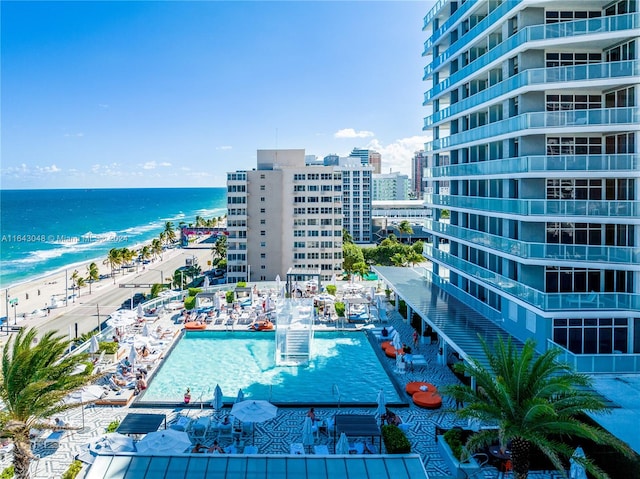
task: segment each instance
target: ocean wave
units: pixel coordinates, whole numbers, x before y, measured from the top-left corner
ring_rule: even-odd
[[[123,230],[120,232],[124,234],[135,235],[139,235],[151,231],[155,230],[160,231],[163,229],[163,223],[159,222],[153,222],[148,224],[135,226]]]

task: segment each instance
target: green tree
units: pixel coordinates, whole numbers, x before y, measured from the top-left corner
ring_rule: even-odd
[[[343,267],[347,274],[351,275],[356,271],[355,266],[358,262],[364,263],[364,257],[361,248],[352,243],[343,243]]]
[[[140,249],[139,254],[141,260],[146,261],[150,260],[151,259],[153,255],[152,250],[150,245],[145,245]]]
[[[345,229],[343,229],[342,234],[343,245],[344,244],[346,243],[353,244],[353,238],[349,232]]]
[[[480,338],[488,363],[487,369],[473,358],[469,362],[455,364],[458,372],[474,378],[477,385],[475,390],[463,385],[449,386],[443,391],[466,405],[456,413],[463,418],[473,418],[498,424],[498,430],[484,430],[470,437],[465,446],[472,452],[497,440],[502,444],[511,443],[511,458],[515,479],[527,479],[531,453],[536,450],[540,451],[560,470],[564,470],[563,459],[568,459],[573,453],[573,447],[563,442],[560,438],[567,437],[585,438],[596,443],[610,446],[630,457],[632,453],[624,443],[600,428],[588,424],[580,418],[584,412],[605,412],[604,403],[588,389],[590,381],[587,376],[573,371],[569,365],[558,362],[560,350],[553,348],[536,357],[534,341],[528,339],[520,352],[510,338],[506,342],[500,337],[492,347]],[[606,474],[589,459],[578,460],[595,478],[608,478]]]
[[[165,234],[165,238],[168,244],[170,244],[174,243],[176,239],[176,235],[173,223],[170,221],[165,222],[165,227],[163,233]]]
[[[29,463],[33,457],[31,450],[29,436],[31,428],[45,429],[56,427],[49,418],[67,409],[80,406],[80,404],[63,404],[62,399],[69,393],[97,378],[87,373],[73,374],[80,364],[87,361],[88,354],[71,355],[67,356],[68,340],[63,336],[56,336],[54,332],[45,333],[38,342],[36,329],[22,330],[3,347],[0,383],[0,397],[5,408],[0,415],[0,436],[11,438],[14,444],[13,461],[16,479],[29,479]]]
[[[166,289],[168,289],[166,284],[156,283],[152,285],[150,293],[152,299],[158,297],[160,292]]]
[[[114,277],[114,283],[115,281],[114,272],[115,268],[121,265],[123,260],[121,254],[121,250],[117,248],[112,248],[109,252],[106,259],[102,264],[109,265],[111,272],[111,276]]]
[[[87,277],[86,279],[89,284],[89,294],[91,294],[92,283],[98,281],[99,281],[100,276],[98,267],[96,263],[92,261],[87,267]]]
[[[426,260],[425,259],[421,254],[416,253],[413,249],[410,248],[409,247],[405,257],[406,258],[406,262],[412,265],[413,266],[422,262]]]
[[[162,240],[159,238],[157,238],[152,240],[151,245],[151,251],[156,259],[159,255],[162,259],[163,248],[162,244]]]
[[[402,253],[395,253],[390,259],[394,266],[406,266],[407,262],[407,260],[406,256]]]
[[[80,295],[81,288],[85,287],[86,286],[86,282],[84,278],[82,277],[78,277],[76,284],[78,291],[78,298]]]
[[[400,232],[400,236],[402,239],[402,234],[404,234],[408,235],[408,243],[411,243],[411,236],[414,232],[410,222],[406,220],[404,220],[400,222],[400,223],[397,227],[399,234]]]
[[[227,250],[228,246],[227,239],[227,235],[222,234],[217,237],[215,242],[212,247],[213,264],[216,265],[223,259],[226,258]]]

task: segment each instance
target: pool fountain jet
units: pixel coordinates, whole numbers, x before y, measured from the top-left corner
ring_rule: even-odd
[[[297,366],[308,363],[312,357],[313,328],[314,314],[313,299],[307,298],[291,298],[289,299],[279,299],[276,307],[277,323],[275,338],[276,343],[275,352],[275,359],[276,365],[293,365]]]

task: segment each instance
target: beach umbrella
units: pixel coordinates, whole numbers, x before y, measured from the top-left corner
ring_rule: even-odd
[[[341,455],[345,455],[349,454],[349,445],[347,437],[345,433],[343,433],[345,432],[341,433],[340,437],[335,447],[335,453]]]
[[[244,399],[244,393],[242,389],[240,388],[238,392],[237,397],[235,401],[235,403],[238,403],[243,401]]]
[[[144,310],[142,304],[143,303],[139,303],[137,307],[137,317],[139,318],[143,318],[144,316]]]
[[[164,429],[158,431],[152,432],[148,434],[136,444],[136,448],[139,454],[158,455],[168,455],[181,453],[192,446],[189,436],[186,432],[172,429]]]
[[[212,406],[216,412],[218,412],[222,409],[223,405],[223,396],[222,391],[219,385],[220,384],[217,384],[214,390],[214,398],[213,396]]]
[[[231,413],[235,418],[241,422],[260,423],[273,418],[277,415],[277,407],[266,400],[246,400],[244,401],[235,403],[232,408]],[[253,428],[254,433],[255,435],[255,428]]]
[[[63,398],[63,403],[68,404],[81,404],[83,405],[98,400],[104,395],[105,391],[101,386],[95,385],[88,385],[69,394]],[[85,430],[85,423],[84,406],[80,407],[82,414],[82,430]]]
[[[385,414],[386,412],[386,400],[384,392],[385,391],[381,388],[377,396],[377,405],[376,414],[380,415],[381,416]]]
[[[150,331],[148,323],[145,322],[145,323],[142,330],[142,336],[145,337],[150,337],[151,335],[151,331]]]
[[[99,343],[97,336],[98,335],[93,335],[91,338],[89,352],[93,354],[97,353],[98,352],[100,348]]]
[[[313,426],[311,417],[306,416],[304,421],[302,431],[302,442],[303,446],[311,446],[314,444],[315,440],[313,433]]]
[[[114,328],[118,328],[128,326],[136,322],[136,313],[128,310],[117,310],[111,314],[107,322],[108,325]]]
[[[109,433],[104,435],[95,441],[89,444],[89,450],[96,455],[104,454],[109,455],[122,452],[133,452],[136,450],[134,442],[131,437],[118,433]]]
[[[585,455],[584,451],[581,447],[577,447],[570,459],[569,479],[587,479],[587,475],[584,466],[578,461],[585,459]]]

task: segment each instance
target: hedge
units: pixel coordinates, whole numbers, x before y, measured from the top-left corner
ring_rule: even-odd
[[[382,428],[382,437],[388,454],[405,454],[411,452],[411,444],[404,432],[394,425],[384,425]]]

